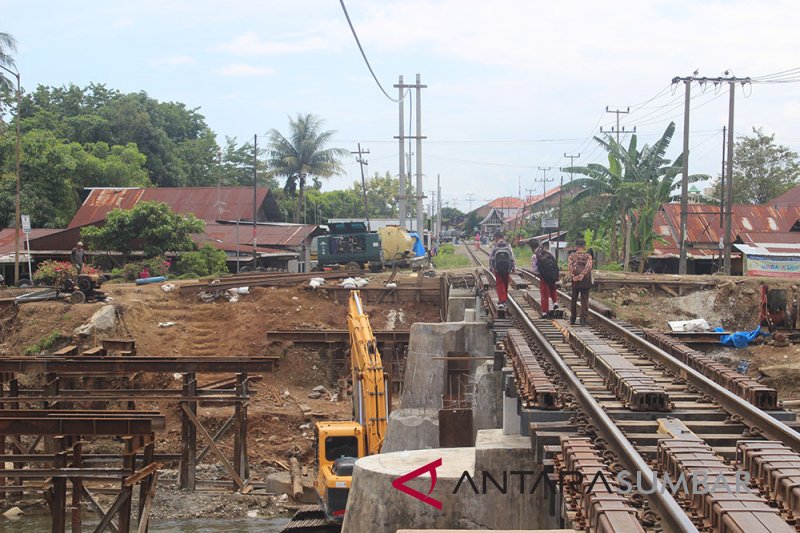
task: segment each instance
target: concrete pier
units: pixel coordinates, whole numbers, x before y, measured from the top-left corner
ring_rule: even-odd
[[[455,448],[386,453],[359,459],[356,464],[342,533],[374,532],[379,533],[394,533],[401,528],[509,529],[558,527],[558,519],[550,514],[550,488],[541,480],[534,493],[530,492],[541,472],[534,463],[529,438],[504,435],[501,429],[478,431],[475,448]],[[406,482],[407,486],[439,502],[441,510],[395,488],[391,483],[404,475],[440,459],[442,463],[435,469],[436,481],[433,487],[430,471]]]
[[[443,406],[443,396],[448,393],[448,357],[474,357],[475,361],[466,366],[472,375],[486,362],[485,357],[494,357],[494,338],[489,326],[483,322],[450,322],[446,323],[417,323],[412,326],[405,371],[401,408],[396,410],[390,417],[386,440],[383,446],[383,452],[439,447],[439,411]],[[492,399],[492,414],[479,413],[480,427],[500,422],[494,422],[498,399]],[[484,398],[494,397],[492,393],[484,392]],[[487,377],[488,382],[494,379]]]

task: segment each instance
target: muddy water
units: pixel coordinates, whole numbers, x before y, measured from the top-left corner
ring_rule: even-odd
[[[277,533],[289,518],[250,518],[248,519],[199,519],[175,521],[166,521],[150,522],[149,533]],[[26,516],[14,522],[0,517],[0,533],[46,533],[50,531],[50,519],[46,516]],[[92,531],[98,522],[85,521],[84,526],[84,531]],[[69,521],[66,530],[70,531]]]

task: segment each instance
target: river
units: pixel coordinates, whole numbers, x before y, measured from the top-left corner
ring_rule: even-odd
[[[212,519],[172,520],[150,521],[149,533],[276,533],[288,522],[289,518],[246,518],[244,519]],[[0,533],[46,533],[50,531],[50,520],[48,516],[25,516],[18,520],[13,521],[0,517]],[[92,531],[98,522],[86,520],[84,524],[84,531]],[[70,532],[69,516],[66,530]]]

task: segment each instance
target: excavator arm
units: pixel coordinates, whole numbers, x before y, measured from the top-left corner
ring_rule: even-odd
[[[366,443],[366,454],[370,455],[380,453],[388,424],[389,402],[387,394],[387,378],[383,368],[381,356],[367,315],[364,311],[359,291],[353,289],[349,302],[348,325],[351,349],[351,363],[355,420],[360,423],[364,431]]]

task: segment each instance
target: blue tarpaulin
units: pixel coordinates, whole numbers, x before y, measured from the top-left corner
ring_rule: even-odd
[[[413,232],[409,232],[409,236],[415,239],[415,242],[413,248],[414,253],[415,251],[415,256],[418,257],[425,256],[426,252],[418,234],[419,233]]]
[[[729,335],[724,335],[720,337],[720,342],[725,346],[733,346],[738,348],[742,348],[747,346],[757,337],[762,334],[767,335],[769,334],[762,332],[760,326],[752,331],[747,331],[735,332]],[[721,332],[725,329],[717,327],[714,331],[717,332]]]

